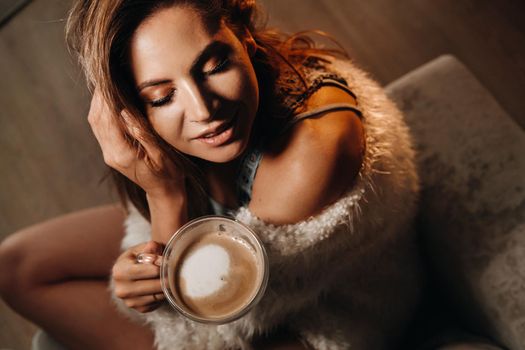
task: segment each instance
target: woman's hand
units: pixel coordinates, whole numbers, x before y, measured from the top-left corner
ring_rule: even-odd
[[[104,160],[107,165],[117,170],[139,186],[146,192],[150,212],[152,227],[152,237],[155,241],[166,243],[174,232],[187,221],[187,200],[184,182],[184,175],[172,162],[164,157],[160,149],[155,145],[147,141],[141,134],[141,130],[125,110],[118,116],[113,114],[97,88],[93,96],[89,113],[88,120],[102,151]],[[145,153],[140,151],[138,147],[132,146],[126,137],[126,133],[140,143]],[[125,126],[123,131],[117,119],[123,118]],[[147,164],[152,164],[158,172],[151,169]],[[160,175],[162,171],[167,175]]]
[[[156,309],[165,298],[161,288],[160,275],[160,267],[162,260],[162,255],[163,246],[156,242],[150,241],[133,247],[124,252],[116,261],[112,270],[112,276],[114,284],[114,292],[117,297],[122,299],[127,306],[143,313]],[[148,261],[144,263],[137,262],[137,257],[140,253],[144,253]]]
[[[107,165],[115,169],[127,177],[139,186],[150,196],[163,196],[184,186],[184,177],[172,162],[166,160],[161,151],[157,146],[147,141],[141,134],[140,129],[130,116],[128,112],[123,110],[120,116],[114,116],[97,87],[93,96],[88,117],[88,121],[101,148],[104,160]],[[137,147],[133,147],[125,136],[125,132],[141,144],[146,153],[140,152]],[[168,176],[162,176],[148,168],[148,160],[157,169],[168,172]],[[127,130],[122,130],[116,118],[123,118]]]

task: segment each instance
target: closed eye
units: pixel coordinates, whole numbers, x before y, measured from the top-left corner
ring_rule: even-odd
[[[161,98],[154,100],[149,101],[150,106],[153,107],[160,107],[165,105],[172,101],[173,97],[175,93],[175,89],[171,89],[167,95]]]
[[[211,75],[219,73],[226,70],[228,67],[230,62],[229,58],[224,58],[216,65],[211,69],[207,71],[203,72],[204,77],[207,77]]]

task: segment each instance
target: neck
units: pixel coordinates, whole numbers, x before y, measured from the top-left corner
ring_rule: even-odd
[[[207,162],[203,167],[209,193],[212,198],[224,206],[232,208],[236,207],[238,203],[236,192],[236,184],[240,163],[242,156],[241,156],[229,162],[225,163],[217,163]]]

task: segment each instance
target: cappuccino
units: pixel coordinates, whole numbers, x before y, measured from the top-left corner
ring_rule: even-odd
[[[171,304],[185,315],[197,321],[219,323],[228,322],[240,316],[260,298],[265,287],[267,279],[267,263],[264,249],[253,233],[240,224],[230,219],[219,217],[213,217],[206,220],[214,220],[215,226],[205,221],[202,225],[177,233],[173,243],[170,239],[167,248],[167,254],[163,262],[163,288],[166,295]]]
[[[241,309],[253,298],[256,293],[261,279],[255,250],[242,240],[220,232],[213,232],[201,236],[188,246],[178,259],[174,261],[173,274],[170,279],[170,287],[188,311],[200,317],[209,318],[221,318],[237,312]]]

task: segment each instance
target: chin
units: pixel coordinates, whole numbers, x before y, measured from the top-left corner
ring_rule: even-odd
[[[217,163],[227,163],[233,161],[242,155],[247,146],[243,144],[241,145],[237,143],[233,143],[219,149],[212,150],[206,153],[202,158],[210,162]]]

